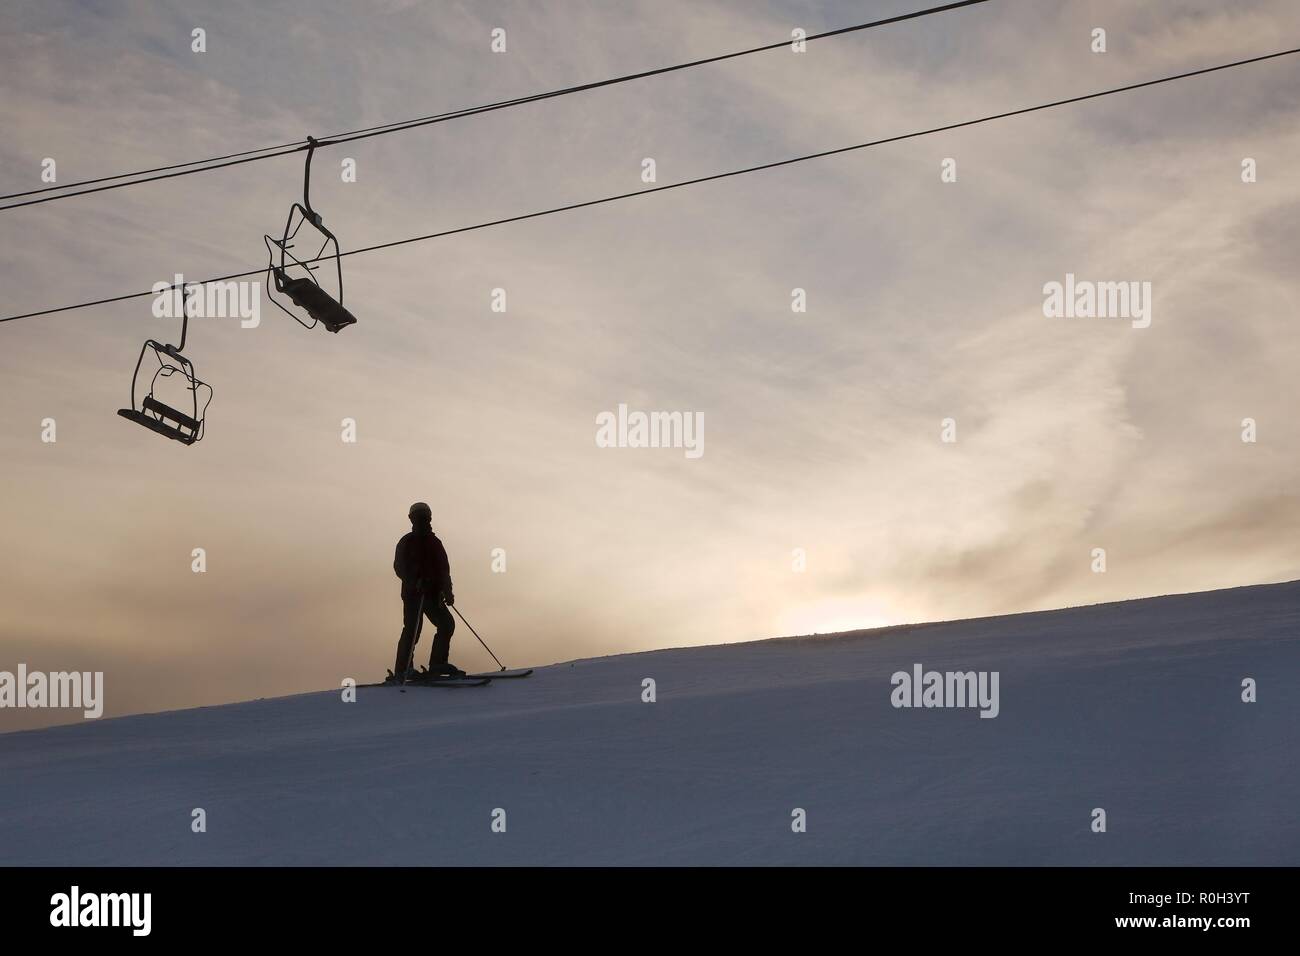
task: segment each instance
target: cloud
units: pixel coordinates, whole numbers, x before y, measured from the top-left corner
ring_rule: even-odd
[[[347,258],[345,292],[360,324],[336,336],[302,330],[265,303],[260,329],[216,319],[195,323],[187,350],[216,393],[204,442],[183,450],[116,419],[142,339],[177,335],[142,300],[0,327],[2,516],[10,548],[0,564],[0,656],[69,668],[90,657],[119,661],[109,711],[332,686],[344,675],[379,675],[391,659],[398,621],[390,554],[411,499],[433,501],[466,615],[512,665],[843,625],[846,614],[895,621],[953,617],[1277,579],[1295,571],[1289,499],[1277,490],[1296,467],[1292,250],[1296,244],[1294,64],[1274,63],[649,197]],[[1300,23],[1284,2],[1231,10],[1176,3],[1002,4],[768,54],[320,151],[312,197],[347,249],[639,188],[642,158],[655,157],[663,183],[895,134],[1271,50]],[[1,46],[0,121],[0,187],[34,189],[42,157],[58,157],[61,181],[293,140],[646,68],[788,35],[792,16],[772,6],[675,4],[609,8],[389,5],[307,21],[311,29],[285,34],[250,5],[170,6],[164,14],[26,4]],[[7,312],[256,267],[302,183],[300,155],[0,215]],[[1065,275],[1155,283],[1153,327],[1043,318],[1041,286]],[[619,404],[705,413],[706,456],[595,447],[594,416]],[[452,658],[474,668],[490,661],[463,630]],[[1111,53],[1088,52],[1091,26],[1107,27]],[[511,52],[492,55],[487,30],[507,27]],[[208,29],[209,54],[189,53],[190,26]],[[855,19],[848,6],[818,13],[829,28]],[[1259,183],[1240,182],[1241,157],[1259,159]],[[1089,570],[1094,546],[1112,556],[1105,576]],[[189,571],[193,547],[208,549],[207,575]],[[58,419],[58,444],[38,440],[45,416]],[[1240,442],[1245,416],[1260,422],[1260,442]],[[940,183],[939,162],[956,158],[958,182]],[[340,441],[342,419],[357,420],[359,443]],[[357,160],[357,184],[337,175],[343,157]],[[808,292],[808,312],[790,312],[794,287]],[[490,311],[494,288],[508,290],[508,312]],[[938,440],[947,417],[957,420],[957,444]],[[807,550],[808,571],[791,571],[792,549]],[[508,553],[506,574],[490,570],[495,547]]]

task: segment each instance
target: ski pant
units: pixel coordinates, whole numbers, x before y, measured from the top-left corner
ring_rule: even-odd
[[[430,655],[429,670],[435,670],[448,662],[449,644],[455,628],[455,620],[438,593],[426,593],[423,597],[423,614],[436,628]],[[418,640],[421,594],[416,594],[403,599],[403,627],[399,642],[394,672],[400,675],[413,664],[415,645]]]

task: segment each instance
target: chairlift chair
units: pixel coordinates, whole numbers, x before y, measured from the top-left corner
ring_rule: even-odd
[[[188,317],[184,317],[180,345],[163,344],[151,339],[144,343],[132,379],[131,408],[118,409],[118,414],[159,434],[190,446],[203,438],[204,417],[213,395],[212,387],[196,378],[192,362],[181,353],[185,343]],[[170,381],[174,375],[180,375],[185,384],[170,391],[189,396],[183,411],[155,396],[161,382]],[[158,361],[158,368],[150,375],[147,367],[142,366],[149,353]],[[149,378],[148,391],[137,400],[142,383],[142,369]],[[206,390],[206,398],[200,407],[199,390]]]
[[[284,312],[308,329],[320,324],[334,334],[358,321],[343,305],[343,289],[339,245],[335,236],[324,224],[321,215],[312,208],[309,196],[311,158],[319,142],[308,136],[308,151],[305,168],[303,202],[291,206],[282,238],[264,235],[269,255],[268,270],[268,297]],[[300,258],[292,252],[304,224],[309,224],[323,238],[315,254]],[[317,273],[321,264],[327,264],[333,260],[336,296],[320,283]],[[305,321],[300,314],[287,308],[270,290],[272,285],[281,294],[288,297],[296,308],[307,313],[311,321]]]

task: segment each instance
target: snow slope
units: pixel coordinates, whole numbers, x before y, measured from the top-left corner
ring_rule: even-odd
[[[1300,703],[1300,582],[1013,616],[610,657],[541,668],[532,678],[471,690],[363,688],[349,704],[335,691],[0,735],[0,864],[1300,864]],[[984,720],[972,709],[894,709],[889,676],[918,662],[928,669],[1000,671],[1000,716]],[[1240,701],[1243,677],[1258,681],[1258,703]],[[1089,830],[1095,806],[1107,810],[1107,833]],[[807,833],[791,832],[792,809],[807,810]],[[207,833],[191,833],[191,810],[206,810]],[[642,703],[642,679],[656,680],[657,702]],[[506,810],[506,833],[491,832],[493,809]]]

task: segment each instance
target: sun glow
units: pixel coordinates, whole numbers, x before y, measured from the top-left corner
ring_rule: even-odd
[[[777,633],[784,635],[822,634],[890,626],[905,620],[887,602],[875,597],[848,597],[824,598],[798,605],[782,613],[777,620]]]

